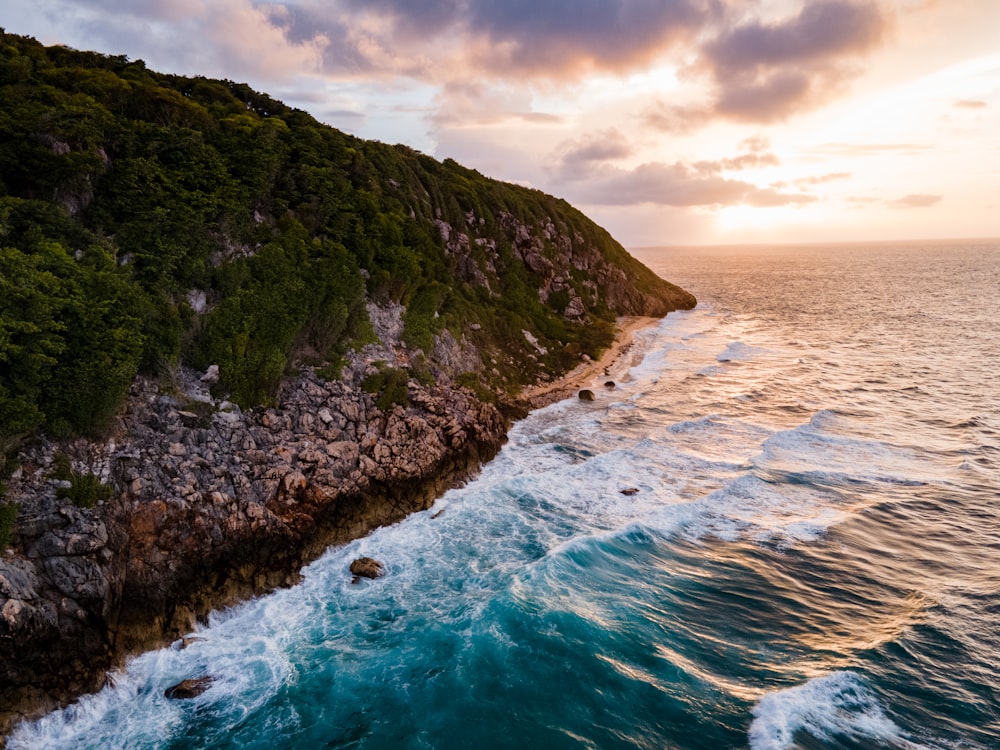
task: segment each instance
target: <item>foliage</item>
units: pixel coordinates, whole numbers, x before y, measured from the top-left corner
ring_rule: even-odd
[[[17,513],[18,507],[14,501],[4,502],[4,497],[7,493],[7,489],[3,482],[0,482],[0,555],[4,551],[14,535],[14,525],[17,521]]]
[[[108,501],[113,493],[113,488],[108,485],[101,483],[95,475],[89,472],[79,472],[73,469],[69,457],[64,454],[60,453],[55,456],[55,467],[51,475],[53,478],[69,482],[69,487],[61,487],[57,489],[57,497],[61,499],[67,499],[79,508],[93,508],[100,502]]]
[[[529,270],[514,248],[510,221],[535,227],[554,224],[564,236],[580,238],[623,270],[639,292],[655,291],[660,281],[630,257],[613,239],[565,202],[532,190],[491,180],[448,159],[441,163],[408,147],[361,141],[240,83],[160,74],[129,58],[43,45],[0,30],[0,451],[41,429],[64,437],[108,430],[137,372],[158,373],[183,364],[199,368],[220,365],[220,389],[245,408],[270,402],[283,375],[297,362],[315,365],[327,376],[336,376],[346,352],[374,339],[365,301],[404,303],[404,342],[428,355],[445,327],[503,362],[507,388],[532,379],[540,369],[568,367],[567,343],[593,355],[608,342],[613,313],[601,298],[589,300],[587,320],[572,324],[560,315],[571,296],[568,288],[552,293],[546,306],[537,295],[542,279]],[[384,404],[406,403],[405,372],[386,370],[376,390]],[[472,236],[464,256],[445,247],[440,226]],[[585,276],[569,269],[567,281],[575,295],[586,295]],[[475,283],[469,268],[491,267],[491,289]],[[524,329],[544,342],[549,354],[540,356],[525,340]],[[82,495],[104,492],[80,484]],[[552,255],[555,246],[548,239],[542,252]]]
[[[381,411],[388,411],[395,405],[409,406],[409,394],[408,383],[410,376],[406,370],[386,366],[381,362],[378,371],[365,378],[362,384],[363,389],[369,393],[377,395],[376,404]]]

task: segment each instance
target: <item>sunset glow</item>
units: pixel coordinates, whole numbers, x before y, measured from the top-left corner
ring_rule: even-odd
[[[571,4],[442,0],[377,2],[153,0],[131,3],[90,0],[8,0],[0,12],[0,27],[41,40],[141,59],[157,70],[246,81],[342,130],[456,160],[493,177],[534,187],[570,200],[629,246],[711,242],[845,240],[992,236],[998,234],[996,189],[1000,178],[1000,4],[992,0],[941,2],[910,0],[755,0],[743,2],[605,0]]]

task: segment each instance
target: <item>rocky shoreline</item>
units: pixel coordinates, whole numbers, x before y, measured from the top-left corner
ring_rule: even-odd
[[[504,443],[512,414],[479,400],[471,391],[451,385],[429,387],[412,380],[407,385],[409,404],[380,410],[373,395],[347,381],[326,381],[307,371],[284,385],[276,407],[243,412],[228,402],[216,402],[189,377],[183,393],[170,393],[148,379],[137,379],[115,435],[104,442],[40,443],[21,452],[20,465],[8,482],[8,495],[20,498],[14,546],[0,562],[0,735],[25,718],[38,716],[102,686],[107,672],[132,654],[167,644],[189,632],[208,612],[295,582],[302,566],[332,544],[344,543],[429,506],[442,492],[472,476]],[[71,483],[52,476],[67,457],[76,477],[90,477],[117,490],[113,497],[91,508],[79,507],[60,493]]]

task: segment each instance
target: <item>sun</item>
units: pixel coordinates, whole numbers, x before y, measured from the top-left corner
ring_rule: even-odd
[[[752,231],[756,232],[782,226],[790,222],[797,212],[797,207],[782,206],[760,207],[747,204],[739,204],[720,208],[715,213],[715,223],[717,228],[721,233],[728,234],[744,231]]]

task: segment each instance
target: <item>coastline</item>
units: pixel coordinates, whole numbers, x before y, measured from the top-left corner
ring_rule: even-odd
[[[600,377],[609,377],[613,368],[632,349],[636,332],[650,328],[659,323],[664,318],[645,316],[622,316],[617,319],[614,341],[599,359],[582,363],[569,372],[550,382],[536,385],[522,390],[518,397],[532,409],[540,408],[572,396],[580,390],[592,385]]]
[[[10,635],[21,641],[22,668],[0,692],[0,748],[5,747],[5,736],[20,720],[34,718],[102,687],[108,670],[121,666],[129,656],[163,646],[181,637],[209,612],[296,582],[299,568],[317,558],[330,544],[343,544],[431,505],[444,491],[475,476],[505,441],[513,414],[504,417],[493,407],[469,402],[470,392],[418,393],[414,399],[425,434],[410,434],[409,419],[400,410],[382,414],[367,395],[338,385],[325,392],[308,380],[283,408],[241,417],[239,424],[217,415],[211,425],[188,426],[176,403],[140,387],[137,400],[149,414],[130,412],[128,431],[138,442],[104,457],[118,484],[129,488],[118,501],[90,510],[60,508],[50,500],[32,516],[37,529],[23,540],[33,559],[7,560],[0,579],[11,579],[10,562],[22,567],[33,584],[17,595],[27,615],[49,596],[33,562],[43,563],[42,537],[59,544],[58,558],[83,566],[99,564],[114,584],[94,592],[72,589],[57,593],[78,600],[87,620],[65,630],[62,616],[46,623],[40,612],[3,622]],[[269,465],[261,451],[236,450],[234,455],[254,460],[245,466],[249,478],[268,487],[257,499],[240,498],[236,487],[209,502],[171,500],[169,483],[160,481],[151,486],[138,467],[175,459],[180,470],[190,470],[210,431],[232,432],[230,445],[242,445],[248,435],[262,446],[270,441],[274,455],[291,452],[286,465]],[[633,347],[635,333],[657,324],[662,318],[628,315],[617,320],[614,343],[595,361],[586,361],[555,380],[523,390],[515,399],[527,410],[542,408],[607,378]],[[323,419],[307,419],[327,409],[335,419],[328,427],[340,435],[327,474],[310,464],[323,441]],[[34,668],[42,669],[53,649],[74,665],[37,682]],[[172,432],[141,435],[152,414],[173,425]],[[73,558],[72,534],[101,539]],[[439,448],[413,465],[416,443],[425,455],[427,438]],[[361,446],[371,426],[377,426],[377,441]],[[359,440],[352,452],[343,440]],[[340,412],[360,412],[345,421]],[[38,477],[48,476],[39,459]],[[224,544],[211,541],[221,533]],[[45,495],[42,484],[32,489]]]

